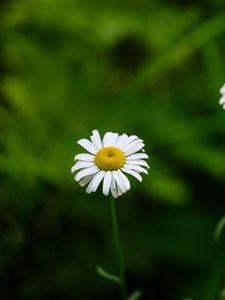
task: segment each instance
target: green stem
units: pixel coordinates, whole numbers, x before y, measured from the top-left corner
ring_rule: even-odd
[[[126,292],[125,277],[125,273],[124,260],[122,248],[120,240],[116,215],[115,206],[115,200],[112,196],[111,198],[111,213],[112,217],[113,229],[115,245],[118,257],[119,264],[120,278],[120,282],[122,298],[124,300],[126,300]]]

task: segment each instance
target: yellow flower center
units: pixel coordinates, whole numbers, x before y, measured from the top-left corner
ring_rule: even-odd
[[[111,171],[116,170],[122,167],[124,167],[123,166],[125,162],[125,154],[118,148],[112,146],[108,146],[98,151],[95,158],[96,165],[101,169],[106,171],[111,170]]]

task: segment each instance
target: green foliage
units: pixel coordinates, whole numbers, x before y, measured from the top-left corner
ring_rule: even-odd
[[[2,39],[0,90],[0,166],[1,182],[0,221],[0,276],[2,284],[0,295],[2,299],[92,299],[93,294],[98,299],[118,299],[118,294],[110,284],[101,281],[94,269],[95,264],[107,265],[110,270],[115,270],[108,201],[99,192],[89,196],[74,181],[70,171],[74,155],[82,150],[76,143],[78,138],[89,137],[92,129],[99,129],[102,135],[107,130],[121,133],[136,134],[145,140],[146,152],[150,154],[150,175],[146,176],[141,184],[131,179],[132,189],[117,204],[126,254],[128,285],[131,292],[136,286],[143,290],[143,299],[158,298],[176,299],[189,295],[195,299],[206,299],[206,295],[213,294],[216,286],[211,286],[212,278],[217,272],[215,262],[217,254],[213,244],[213,230],[218,218],[224,214],[223,198],[224,194],[225,158],[224,152],[225,140],[224,129],[225,115],[218,103],[220,86],[225,82],[224,42],[225,28],[224,4],[221,0],[196,3],[136,0],[127,1],[75,0],[20,0],[5,2],[1,9]]]

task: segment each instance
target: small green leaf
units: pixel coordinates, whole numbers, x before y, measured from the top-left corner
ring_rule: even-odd
[[[120,283],[120,277],[117,276],[109,273],[102,268],[103,267],[97,266],[96,265],[96,270],[99,275],[107,279],[114,281],[118,283]]]
[[[140,298],[142,295],[142,291],[140,290],[136,290],[133,292],[132,293],[127,299],[128,300],[136,300],[140,299]]]
[[[215,230],[214,235],[215,241],[219,241],[220,238],[223,230],[225,226],[225,215],[218,223]]]

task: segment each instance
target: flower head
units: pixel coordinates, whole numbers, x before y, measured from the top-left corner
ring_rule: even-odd
[[[147,170],[149,167],[147,163],[144,159],[148,159],[148,155],[144,153],[143,149],[144,145],[143,141],[136,136],[135,135],[129,136],[125,134],[120,135],[117,133],[107,132],[101,140],[98,130],[93,130],[90,139],[80,139],[77,143],[83,147],[89,153],[82,153],[75,156],[75,163],[70,171],[73,172],[78,171],[74,178],[82,186],[88,185],[86,191],[88,193],[95,192],[102,181],[103,181],[102,191],[105,196],[109,195],[110,191],[114,199],[126,192],[130,189],[130,183],[127,177],[124,173],[126,173],[133,176],[140,181],[142,181],[141,173],[149,174]]]
[[[222,96],[221,97],[219,101],[219,104],[223,106],[223,109],[225,109],[225,84],[220,88],[220,92]]]

